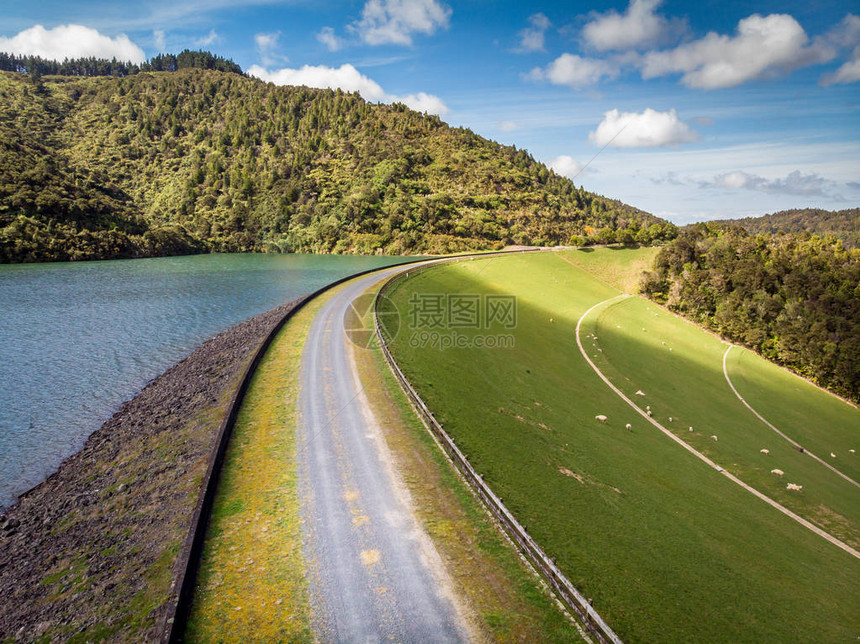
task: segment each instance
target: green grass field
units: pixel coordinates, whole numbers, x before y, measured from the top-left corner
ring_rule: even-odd
[[[640,406],[650,405],[656,419],[675,434],[749,484],[855,548],[860,548],[860,490],[797,449],[758,420],[737,398],[728,385],[722,371],[722,358],[727,346],[720,339],[642,299],[630,297],[595,311],[583,324],[582,334],[597,336],[597,340],[585,338],[586,348],[599,368],[630,398],[637,398],[634,392],[641,390],[647,395],[638,397]],[[792,413],[799,408],[811,414],[815,409],[804,408],[791,389],[775,386],[767,400],[788,410],[780,418],[788,434],[803,445],[826,445],[826,457],[837,444],[844,445],[860,430],[860,412],[823,392],[817,401],[834,414],[840,411],[845,422],[832,425],[806,424]],[[772,377],[771,368],[809,388],[808,383],[759,359],[747,362],[750,372]],[[786,489],[788,483],[803,485],[803,490],[795,493]],[[641,417],[634,426],[647,429]],[[781,477],[771,473],[772,468],[784,471]],[[851,456],[847,446],[842,451],[845,458]],[[761,449],[770,450],[768,455],[760,454]]]
[[[401,315],[402,327],[391,345],[399,364],[472,463],[625,641],[672,642],[713,641],[739,642],[854,641],[860,632],[860,562],[751,495],[691,455],[647,423],[603,383],[580,356],[573,332],[584,311],[636,283],[624,271],[640,265],[647,250],[596,249],[592,252],[538,253],[460,262],[413,275],[388,292]],[[630,396],[640,388],[661,422],[755,487],[846,540],[857,540],[860,503],[857,488],[787,446],[737,400],[722,377],[722,345],[718,339],[638,298],[629,298],[621,304],[592,312],[582,333],[598,336],[586,343],[599,367]],[[512,348],[445,348],[428,340],[428,328],[414,329],[415,294],[424,297],[452,294],[517,296],[517,328],[455,329],[462,339],[510,332],[516,342]],[[838,406],[848,423],[846,441],[857,435],[859,413],[833,397],[825,397],[817,404]],[[795,429],[814,450],[812,435],[830,445],[820,428],[800,422]],[[805,485],[794,497],[784,487],[790,481]],[[797,397],[787,395],[774,406],[791,407]],[[780,466],[787,474],[779,481],[769,471]],[[605,425],[593,419],[597,413],[610,417]],[[758,452],[770,448],[769,461]],[[780,386],[761,395],[781,393]]]
[[[729,354],[727,362],[728,371],[734,385],[749,404],[768,421],[813,452],[856,481],[860,481],[860,434],[857,408],[849,403],[833,404],[840,401],[827,392],[773,364],[748,350],[736,347]],[[787,396],[792,401],[790,405],[783,404]],[[832,452],[836,458],[829,457]]]

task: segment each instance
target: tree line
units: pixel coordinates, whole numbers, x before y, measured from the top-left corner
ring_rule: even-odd
[[[95,57],[65,58],[63,62],[30,55],[18,55],[0,52],[0,70],[25,74],[38,79],[44,76],[63,76],[96,77],[104,76],[123,77],[150,71],[162,71],[173,72],[183,69],[205,69],[244,74],[240,66],[231,60],[218,56],[206,51],[192,51],[187,49],[177,54],[159,54],[139,65],[126,61],[100,59]]]
[[[742,344],[855,402],[860,401],[860,249],[846,248],[843,241],[831,235],[821,237],[809,233],[751,234],[742,227],[708,223],[686,228],[657,254],[653,270],[644,275],[641,287],[644,294],[735,342]]]

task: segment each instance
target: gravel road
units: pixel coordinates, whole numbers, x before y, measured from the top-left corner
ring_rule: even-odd
[[[415,518],[408,493],[393,468],[383,438],[358,381],[351,352],[364,350],[353,346],[344,330],[344,317],[354,299],[370,285],[409,267],[401,267],[375,273],[346,286],[328,301],[313,320],[303,354],[298,432],[299,492],[302,503],[303,550],[308,566],[315,635],[323,642],[429,641],[438,642],[469,640],[469,635],[437,553]]]

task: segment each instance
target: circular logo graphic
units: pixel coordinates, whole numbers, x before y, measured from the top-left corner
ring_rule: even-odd
[[[376,345],[376,339],[373,310],[376,296],[372,294],[362,294],[351,302],[343,318],[344,329],[348,339],[356,346],[365,349],[371,348]],[[380,295],[378,307],[376,313],[380,326],[388,341],[395,339],[400,329],[400,315],[393,301],[384,295]]]

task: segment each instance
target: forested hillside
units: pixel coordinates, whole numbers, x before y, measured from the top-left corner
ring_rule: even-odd
[[[860,249],[846,249],[842,241],[831,236],[821,237],[804,234],[751,235],[741,227],[724,227],[711,223],[688,227],[670,244],[661,249],[655,261],[655,269],[644,277],[642,287],[644,293],[686,316],[717,331],[733,341],[743,344],[854,401],[860,400]]]
[[[400,105],[372,105],[353,93],[276,86],[234,73],[205,69],[182,69],[170,72],[140,72],[121,77],[32,77],[10,72],[0,72],[0,262],[145,256],[206,251],[272,251],[390,253],[442,252],[500,247],[509,244],[559,244],[602,229],[630,228],[635,239],[646,241],[674,236],[674,226],[619,202],[588,193],[550,171],[524,151],[485,140],[468,130],[448,127],[436,117],[416,113]]]
[[[822,236],[829,234],[838,237],[851,247],[860,247],[860,207],[837,211],[830,211],[818,209],[796,209],[767,214],[763,216],[721,221],[715,223],[725,225],[740,225],[753,234],[764,233],[800,233],[805,232]]]

